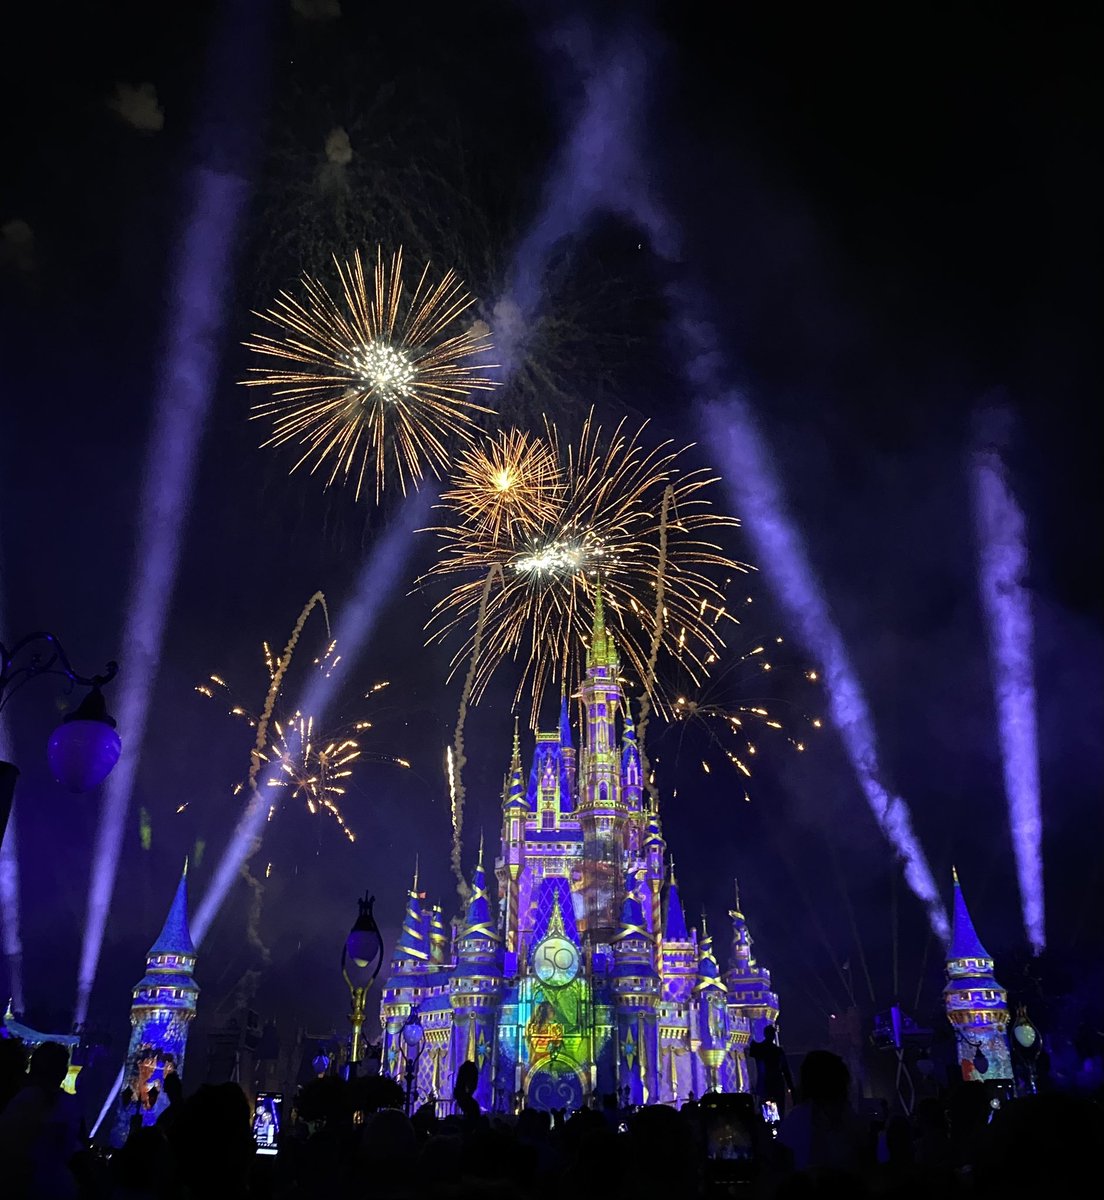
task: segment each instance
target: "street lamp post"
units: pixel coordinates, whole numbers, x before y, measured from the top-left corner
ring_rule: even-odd
[[[0,713],[15,693],[32,679],[44,675],[62,676],[68,680],[68,691],[75,685],[90,689],[75,709],[66,715],[51,735],[47,747],[47,759],[55,779],[70,792],[86,792],[100,785],[117,763],[121,750],[121,742],[112,717],[108,714],[101,689],[113,679],[118,669],[117,662],[108,662],[103,673],[87,677],[74,672],[64,649],[54,634],[42,631],[25,635],[9,647],[0,641]],[[0,843],[7,826],[19,770],[14,764],[0,760]]]
[[[382,937],[373,916],[374,896],[366,896],[358,902],[359,914],[346,940],[342,953],[342,973],[350,990],[351,1008],[349,1016],[352,1032],[349,1061],[349,1076],[354,1076],[361,1057],[363,1042],[363,1032],[368,994],[381,968],[383,957]]]
[[[403,1043],[406,1064],[405,1069],[405,1108],[408,1115],[410,1114],[415,1080],[416,1080],[418,1064],[424,1045],[424,1031],[418,1011],[412,1008],[400,1031]]]

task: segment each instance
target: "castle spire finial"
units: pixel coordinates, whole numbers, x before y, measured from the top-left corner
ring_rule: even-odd
[[[416,853],[413,877],[412,890],[411,894],[417,896],[418,892],[419,874],[419,855]]]
[[[672,886],[677,886],[677,882],[675,870],[675,861],[673,853],[670,856],[670,860],[669,881]]]
[[[738,878],[734,877],[735,905],[735,912],[739,913],[742,912],[740,893]]]
[[[516,770],[520,771],[521,765],[520,750],[519,717],[515,713],[511,766],[511,771]]]
[[[959,879],[956,866],[952,864],[952,873],[953,883],[955,886],[959,886]]]
[[[484,864],[484,832],[481,828],[477,864],[477,868],[483,868]]]

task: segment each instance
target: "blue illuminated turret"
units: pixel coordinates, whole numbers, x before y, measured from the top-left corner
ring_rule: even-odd
[[[625,702],[621,762],[623,802],[630,811],[640,811],[642,804],[643,781],[640,751],[636,740],[635,729],[628,702]]]
[[[133,1116],[138,1115],[146,1126],[154,1123],[167,1104],[163,1079],[169,1074],[182,1075],[189,1027],[195,1015],[199,988],[192,977],[197,957],[188,922],[187,862],[162,928],[147,955],[146,972],[132,991],[131,1030],[123,1086],[111,1135],[113,1145],[123,1145]]]
[[[423,970],[430,960],[427,914],[423,912],[421,902],[424,897],[418,890],[418,872],[415,866],[413,884],[407,895],[407,903],[402,928],[392,958],[394,974]]]
[[[953,869],[953,920],[951,944],[947,952],[944,1000],[948,1019],[954,1029],[959,1061],[964,1081],[1010,1081],[1013,1077],[1007,1033],[1010,1018],[1006,990],[995,980],[993,959],[980,942],[961,890],[957,872]]]

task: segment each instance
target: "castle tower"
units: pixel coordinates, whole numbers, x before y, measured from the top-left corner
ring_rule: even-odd
[[[434,966],[440,966],[446,962],[448,954],[448,936],[443,918],[442,907],[438,904],[433,904],[429,920],[429,939],[430,961]]]
[[[695,1004],[691,1011],[691,1036],[697,1043],[697,1053],[704,1067],[708,1090],[732,1090],[724,1068],[728,1057],[727,1032],[725,1013],[727,998],[713,949],[712,937],[708,933],[706,918],[703,911],[699,952],[698,977],[694,992]]]
[[[501,856],[496,865],[499,893],[504,901],[504,949],[508,960],[503,969],[513,970],[518,950],[517,935],[519,924],[519,879],[526,861],[525,846],[526,823],[531,811],[523,781],[517,720],[515,719],[512,759],[503,792],[503,819]]]
[[[758,965],[752,950],[752,938],[742,910],[738,882],[734,881],[735,893],[735,904],[728,914],[732,922],[732,936],[729,969],[724,976],[730,1010],[748,1021],[752,1038],[760,1041],[766,1024],[776,1024],[779,1014],[779,1000],[772,988],[770,971]]]
[[[573,799],[576,793],[577,781],[577,766],[576,753],[573,742],[568,707],[568,701],[565,695],[561,700],[559,732],[562,762],[565,779],[565,789],[567,796]]]
[[[426,973],[432,966],[428,916],[422,909],[423,894],[418,889],[418,869],[415,865],[412,887],[407,894],[407,902],[401,932],[392,954],[391,972],[383,992],[382,1013],[384,1024],[384,1044],[383,1059],[386,1072],[394,1078],[401,1078],[403,1049],[400,1030],[409,1013],[416,1006]]]
[[[1007,1032],[1010,1017],[1006,991],[993,977],[994,961],[980,942],[961,891],[957,870],[953,870],[954,891],[952,936],[946,963],[947,982],[943,991],[946,1013],[955,1033],[958,1058],[964,1081],[1007,1081],[1010,1087],[1013,1076]]]
[[[160,933],[147,954],[146,973],[132,990],[131,1033],[119,1106],[111,1136],[112,1144],[119,1146],[125,1141],[132,1116],[139,1114],[144,1125],[152,1125],[168,1103],[164,1094],[164,1077],[172,1072],[182,1076],[189,1025],[195,1016],[198,988],[193,977],[197,954],[190,934],[188,918],[187,862]]]
[[[618,1088],[629,1087],[629,1102],[635,1105],[658,1101],[658,1050],[656,1005],[660,983],[652,964],[652,938],[646,926],[642,907],[636,892],[637,878],[630,877],[626,896],[621,909],[619,929],[613,944],[614,966],[612,980],[616,1003],[618,1048]]]
[[[666,911],[663,928],[661,959],[663,983],[662,993],[664,1001],[676,1003],[685,1003],[693,992],[697,976],[697,949],[696,940],[687,926],[674,867],[672,860],[667,890]]]
[[[587,900],[587,927],[592,947],[611,943],[619,929],[618,901],[622,893],[623,828],[626,811],[622,802],[620,760],[615,724],[621,699],[618,657],[612,636],[606,629],[600,583],[596,589],[594,623],[586,660],[586,674],[580,690],[586,715],[587,735],[579,811],[582,828]]]
[[[457,938],[457,965],[451,977],[449,999],[453,1014],[451,1060],[457,1066],[466,1061],[476,1062],[479,1074],[475,1097],[484,1111],[490,1110],[493,1102],[493,1053],[498,1000],[501,991],[502,975],[497,959],[499,940],[487,893],[481,841],[467,912]]]

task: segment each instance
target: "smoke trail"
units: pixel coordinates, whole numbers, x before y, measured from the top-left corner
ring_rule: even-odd
[[[1029,564],[1025,520],[1012,492],[1002,454],[1007,414],[996,411],[983,414],[977,428],[979,442],[972,459],[974,515],[979,557],[978,586],[988,629],[991,677],[998,719],[998,732],[1025,931],[1036,954],[1046,948],[1042,848],[1042,822],[1033,653],[1034,636],[1030,594],[1026,584]]]
[[[637,728],[637,743],[641,761],[642,776],[651,801],[653,811],[658,811],[659,794],[646,752],[646,734],[651,712],[651,702],[662,639],[665,591],[665,577],[668,539],[667,530],[669,510],[674,494],[674,488],[668,484],[663,493],[660,517],[659,548],[657,568],[656,601],[651,646],[640,698]]]
[[[388,596],[404,569],[413,543],[413,532],[426,520],[430,503],[428,488],[405,497],[398,516],[374,545],[357,578],[353,595],[334,622],[333,633],[347,661],[354,661],[371,637]],[[202,941],[240,873],[242,864],[248,862],[263,831],[267,815],[267,806],[255,798],[264,794],[271,773],[266,772],[238,823],[220,859],[208,888],[197,908],[190,927],[197,946]],[[337,683],[322,672],[313,672],[304,693],[294,707],[300,711],[314,713],[318,722],[323,722]]]
[[[900,857],[909,886],[926,906],[932,928],[945,943],[949,938],[949,923],[935,882],[913,829],[907,803],[885,787],[878,758],[876,737],[868,704],[798,533],[789,516],[767,449],[746,401],[731,392],[723,402],[706,403],[703,410],[710,444],[720,456],[736,509],[740,511],[760,561],[770,565],[764,576],[797,629],[806,649],[822,662],[832,721],[839,732],[872,814]]]
[[[824,662],[832,718],[840,732],[871,811],[903,861],[907,881],[926,906],[932,926],[945,941],[949,936],[949,923],[928,865],[912,830],[910,813],[903,799],[890,793],[881,781],[873,725],[865,700],[797,532],[788,516],[768,453],[745,401],[722,384],[719,376],[720,352],[712,327],[699,316],[704,308],[696,292],[678,281],[678,276],[665,290],[675,316],[676,337],[672,339],[682,354],[686,377],[703,398],[710,443],[728,463],[727,477],[736,509],[745,519],[760,558],[772,566],[769,580],[801,632],[807,648]],[[614,44],[596,67],[593,60],[579,63],[589,74],[588,95],[617,96],[618,111],[595,109],[595,119],[606,119],[605,137],[618,137],[615,172],[604,164],[609,179],[600,189],[604,205],[639,222],[657,256],[678,272],[682,238],[679,227],[653,191],[635,123],[646,110],[647,86],[652,65],[645,41],[637,37]]]
[[[255,743],[251,753],[247,784],[249,799],[247,810],[258,805],[267,813],[268,803],[259,789],[257,781],[267,742],[268,726],[286,674],[305,624],[315,607],[320,606],[326,621],[328,638],[330,634],[329,615],[324,595],[321,591],[313,594],[300,612],[283,651],[277,662],[258,722]],[[249,861],[260,845],[259,834],[254,840],[240,867],[240,873],[253,893],[247,917],[247,937],[265,963],[270,961],[269,951],[260,937],[259,926],[264,886],[249,870]]]
[[[248,191],[245,171],[249,141],[246,116],[254,111],[258,94],[255,64],[261,60],[267,5],[259,0],[243,0],[225,7],[215,37],[207,87],[213,111],[199,132],[202,163],[191,172],[187,224],[174,267],[172,308],[138,513],[141,517],[122,643],[118,720],[125,751],[106,783],[94,853],[75,1009],[76,1023],[84,1022],[96,973],[119,862],[128,809],[141,754],[150,698],[156,681],[196,458],[210,400],[217,382],[224,313],[233,275],[232,265]]]
[[[474,634],[472,652],[460,702],[454,736],[453,756],[450,762],[450,781],[452,788],[453,837],[451,855],[451,866],[457,881],[457,892],[462,902],[467,900],[470,891],[462,870],[462,834],[465,793],[462,777],[463,768],[467,761],[464,750],[464,730],[470,697],[474,683],[490,591],[495,578],[504,584],[501,564],[495,564],[489,571],[484,583]]]

